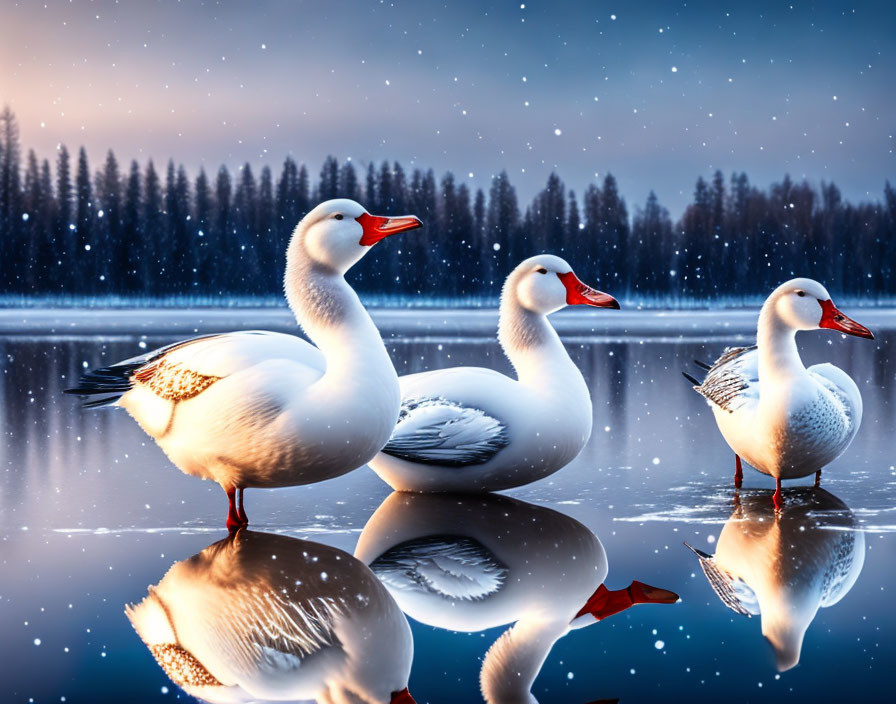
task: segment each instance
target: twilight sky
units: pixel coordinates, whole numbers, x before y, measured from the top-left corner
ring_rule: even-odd
[[[328,152],[366,167],[369,160],[397,159],[405,166],[451,170],[474,186],[487,188],[490,176],[505,167],[526,202],[554,169],[580,195],[584,185],[612,170],[629,205],[642,203],[651,187],[675,217],[690,199],[697,176],[742,169],[761,187],[789,172],[795,178],[835,180],[849,199],[879,198],[885,178],[896,179],[896,2],[707,2],[430,2],[405,0],[358,2],[189,2],[130,0],[18,2],[0,0],[0,103],[10,103],[19,118],[23,144],[50,158],[58,143],[86,147],[95,167],[111,146],[121,161],[174,158],[191,169],[268,163],[276,174],[287,152],[306,163],[315,175]]]

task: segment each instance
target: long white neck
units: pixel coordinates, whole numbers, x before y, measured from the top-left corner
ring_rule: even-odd
[[[775,310],[774,300],[769,299],[764,305],[759,317],[757,339],[759,362],[759,379],[762,384],[785,381],[806,373],[805,369],[798,352],[795,338],[796,330],[782,320]]]
[[[501,304],[499,319],[498,338],[502,348],[516,371],[518,379],[523,384],[540,387],[553,383],[566,387],[574,385],[587,389],[580,371],[573,362],[553,327],[545,315],[530,311],[519,304],[514,297],[505,294]]]
[[[358,381],[386,377],[394,381],[397,391],[397,376],[378,330],[355,292],[345,280],[342,274],[312,261],[305,252],[298,229],[288,248],[284,286],[287,300],[301,328],[323,353],[326,359],[326,377],[333,379],[349,378]]]
[[[793,594],[785,587],[780,587],[779,592],[769,595],[758,595],[760,599],[761,632],[771,644],[775,652],[779,671],[787,670],[795,666],[799,661],[804,635],[819,609],[820,594]]]
[[[502,634],[485,655],[480,676],[480,686],[484,698],[489,704],[518,703],[536,704],[537,700],[531,693],[531,688],[555,642],[569,630],[569,619],[547,620],[539,618],[524,618]]]

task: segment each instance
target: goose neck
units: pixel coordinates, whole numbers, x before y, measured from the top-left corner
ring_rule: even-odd
[[[373,372],[386,370],[395,373],[379,332],[356,293],[345,280],[342,274],[297,255],[291,246],[288,258],[284,285],[287,299],[300,327],[325,356],[327,363],[326,375],[337,374],[369,375]]]
[[[521,383],[531,385],[542,385],[547,380],[568,384],[577,382],[582,379],[580,372],[570,358],[557,333],[545,315],[530,311],[515,303],[505,302],[501,307],[498,336],[502,348],[513,366]]]
[[[528,617],[522,619],[502,634],[489,649],[485,656],[480,676],[480,685],[484,698],[489,704],[501,702],[535,702],[531,688],[555,642],[569,631],[568,619],[547,619]]]
[[[771,302],[767,302],[760,313],[757,334],[757,342],[759,358],[759,378],[766,381],[778,379],[787,379],[805,373],[805,368],[801,360],[796,343],[796,329],[784,322],[776,312]]]

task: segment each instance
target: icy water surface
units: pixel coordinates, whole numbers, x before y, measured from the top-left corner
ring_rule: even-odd
[[[829,360],[853,375],[865,399],[864,423],[848,453],[824,470],[823,491],[808,491],[811,479],[790,483],[784,515],[777,522],[769,510],[771,481],[749,468],[739,497],[732,489],[733,457],[716,430],[709,409],[680,376],[694,358],[712,360],[725,345],[749,341],[754,313],[619,314],[559,317],[558,326],[593,391],[595,431],[583,454],[565,470],[535,484],[505,493],[513,498],[390,497],[389,489],[367,468],[319,485],[246,493],[252,532],[238,544],[220,543],[197,561],[183,562],[223,539],[226,499],[218,486],[181,474],[121,410],[85,411],[60,391],[85,370],[197,332],[233,328],[288,329],[283,313],[120,313],[103,316],[31,311],[0,314],[0,565],[0,699],[4,702],[159,702],[189,698],[167,676],[129,623],[124,606],[140,602],[177,562],[163,586],[177,603],[196,603],[195,613],[230,600],[219,583],[186,595],[176,581],[182,571],[212,556],[226,565],[293,558],[284,574],[311,589],[322,574],[299,559],[333,560],[332,546],[368,561],[409,616],[414,646],[409,688],[417,702],[482,702],[480,686],[496,701],[514,700],[510,671],[542,702],[777,701],[889,701],[896,648],[896,612],[892,607],[896,519],[894,432],[896,425],[896,316],[885,311],[846,311],[875,330],[877,340],[867,341],[823,332],[802,334],[799,340],[806,364]],[[376,316],[400,373],[465,363],[510,370],[492,337],[494,313],[418,312]],[[619,590],[636,580],[677,592],[681,603],[638,606],[565,635],[544,625],[555,614],[578,610],[582,579],[600,561],[601,543],[609,565],[606,587]],[[745,583],[719,587],[727,608],[685,543],[726,563]],[[341,558],[327,578],[362,588],[359,566]],[[467,589],[466,598],[444,601],[430,580],[448,574],[456,581],[441,591]],[[459,557],[471,574],[426,570]],[[372,653],[397,647],[386,637],[365,646]],[[518,630],[490,649],[518,618]]]

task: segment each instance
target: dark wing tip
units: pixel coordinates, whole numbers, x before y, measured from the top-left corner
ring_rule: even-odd
[[[689,543],[685,542],[683,544],[700,558],[703,559],[711,559],[713,556],[707,553],[692,546]]]
[[[699,386],[702,384],[696,378],[686,372],[682,371],[682,375],[690,382],[695,386]]]
[[[696,359],[694,360],[693,360],[697,366],[701,367],[703,369],[709,371],[712,367],[713,366],[709,364]]]

